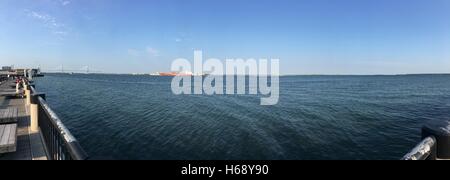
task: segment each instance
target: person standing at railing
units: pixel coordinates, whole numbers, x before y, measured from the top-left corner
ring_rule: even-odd
[[[19,94],[19,89],[20,83],[18,82],[20,82],[18,77],[17,79],[16,77],[16,94]]]
[[[20,96],[22,98],[24,98],[24,95],[23,90],[21,90],[23,87],[23,81],[20,77],[16,79],[16,94]]]

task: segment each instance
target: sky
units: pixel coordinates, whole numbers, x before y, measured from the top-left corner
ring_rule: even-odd
[[[280,74],[404,74],[427,73],[450,73],[450,1],[446,0],[0,0],[0,65],[15,65],[15,67],[40,67],[44,70],[86,70],[108,73],[146,73],[168,71],[173,60],[177,58],[193,59],[194,50],[203,50],[204,59],[213,58],[224,60],[228,58],[269,58],[280,59]]]

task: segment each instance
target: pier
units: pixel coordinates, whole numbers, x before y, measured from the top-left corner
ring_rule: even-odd
[[[31,79],[36,76],[40,75],[28,73],[33,71],[24,70],[23,73],[9,73],[8,76],[0,74],[0,160],[85,160],[89,158],[76,139],[64,125],[57,115],[50,107],[46,101],[45,94],[37,92]],[[16,83],[17,79],[21,79],[21,83]]]

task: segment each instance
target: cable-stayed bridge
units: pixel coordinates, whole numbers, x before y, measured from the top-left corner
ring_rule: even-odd
[[[52,69],[43,69],[42,72],[55,73],[81,73],[85,74],[96,73],[101,73],[101,71],[93,69],[88,66],[83,66],[82,68],[78,69],[67,69],[62,65]]]

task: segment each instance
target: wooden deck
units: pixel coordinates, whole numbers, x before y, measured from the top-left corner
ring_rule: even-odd
[[[5,109],[0,109],[0,124],[6,124],[13,123],[17,123],[18,113],[18,108],[16,107],[9,107]]]
[[[17,140],[16,142],[17,127],[17,123],[12,123],[14,124],[1,124],[0,127],[0,153],[16,152],[16,146]]]
[[[17,132],[16,143],[15,152],[5,153],[0,153],[0,160],[46,160],[47,156],[40,133],[30,133],[30,122],[29,111],[24,99],[14,97],[10,97],[0,96],[0,113],[8,113],[7,117],[8,116],[13,117],[16,112],[17,118],[17,123],[11,122],[7,124],[15,124],[17,127]],[[0,86],[0,91],[4,91],[12,88],[8,86],[12,83],[2,83]],[[9,128],[13,128],[14,125],[10,125]],[[15,119],[13,118],[6,118],[9,119]],[[9,132],[11,133],[11,129]]]

